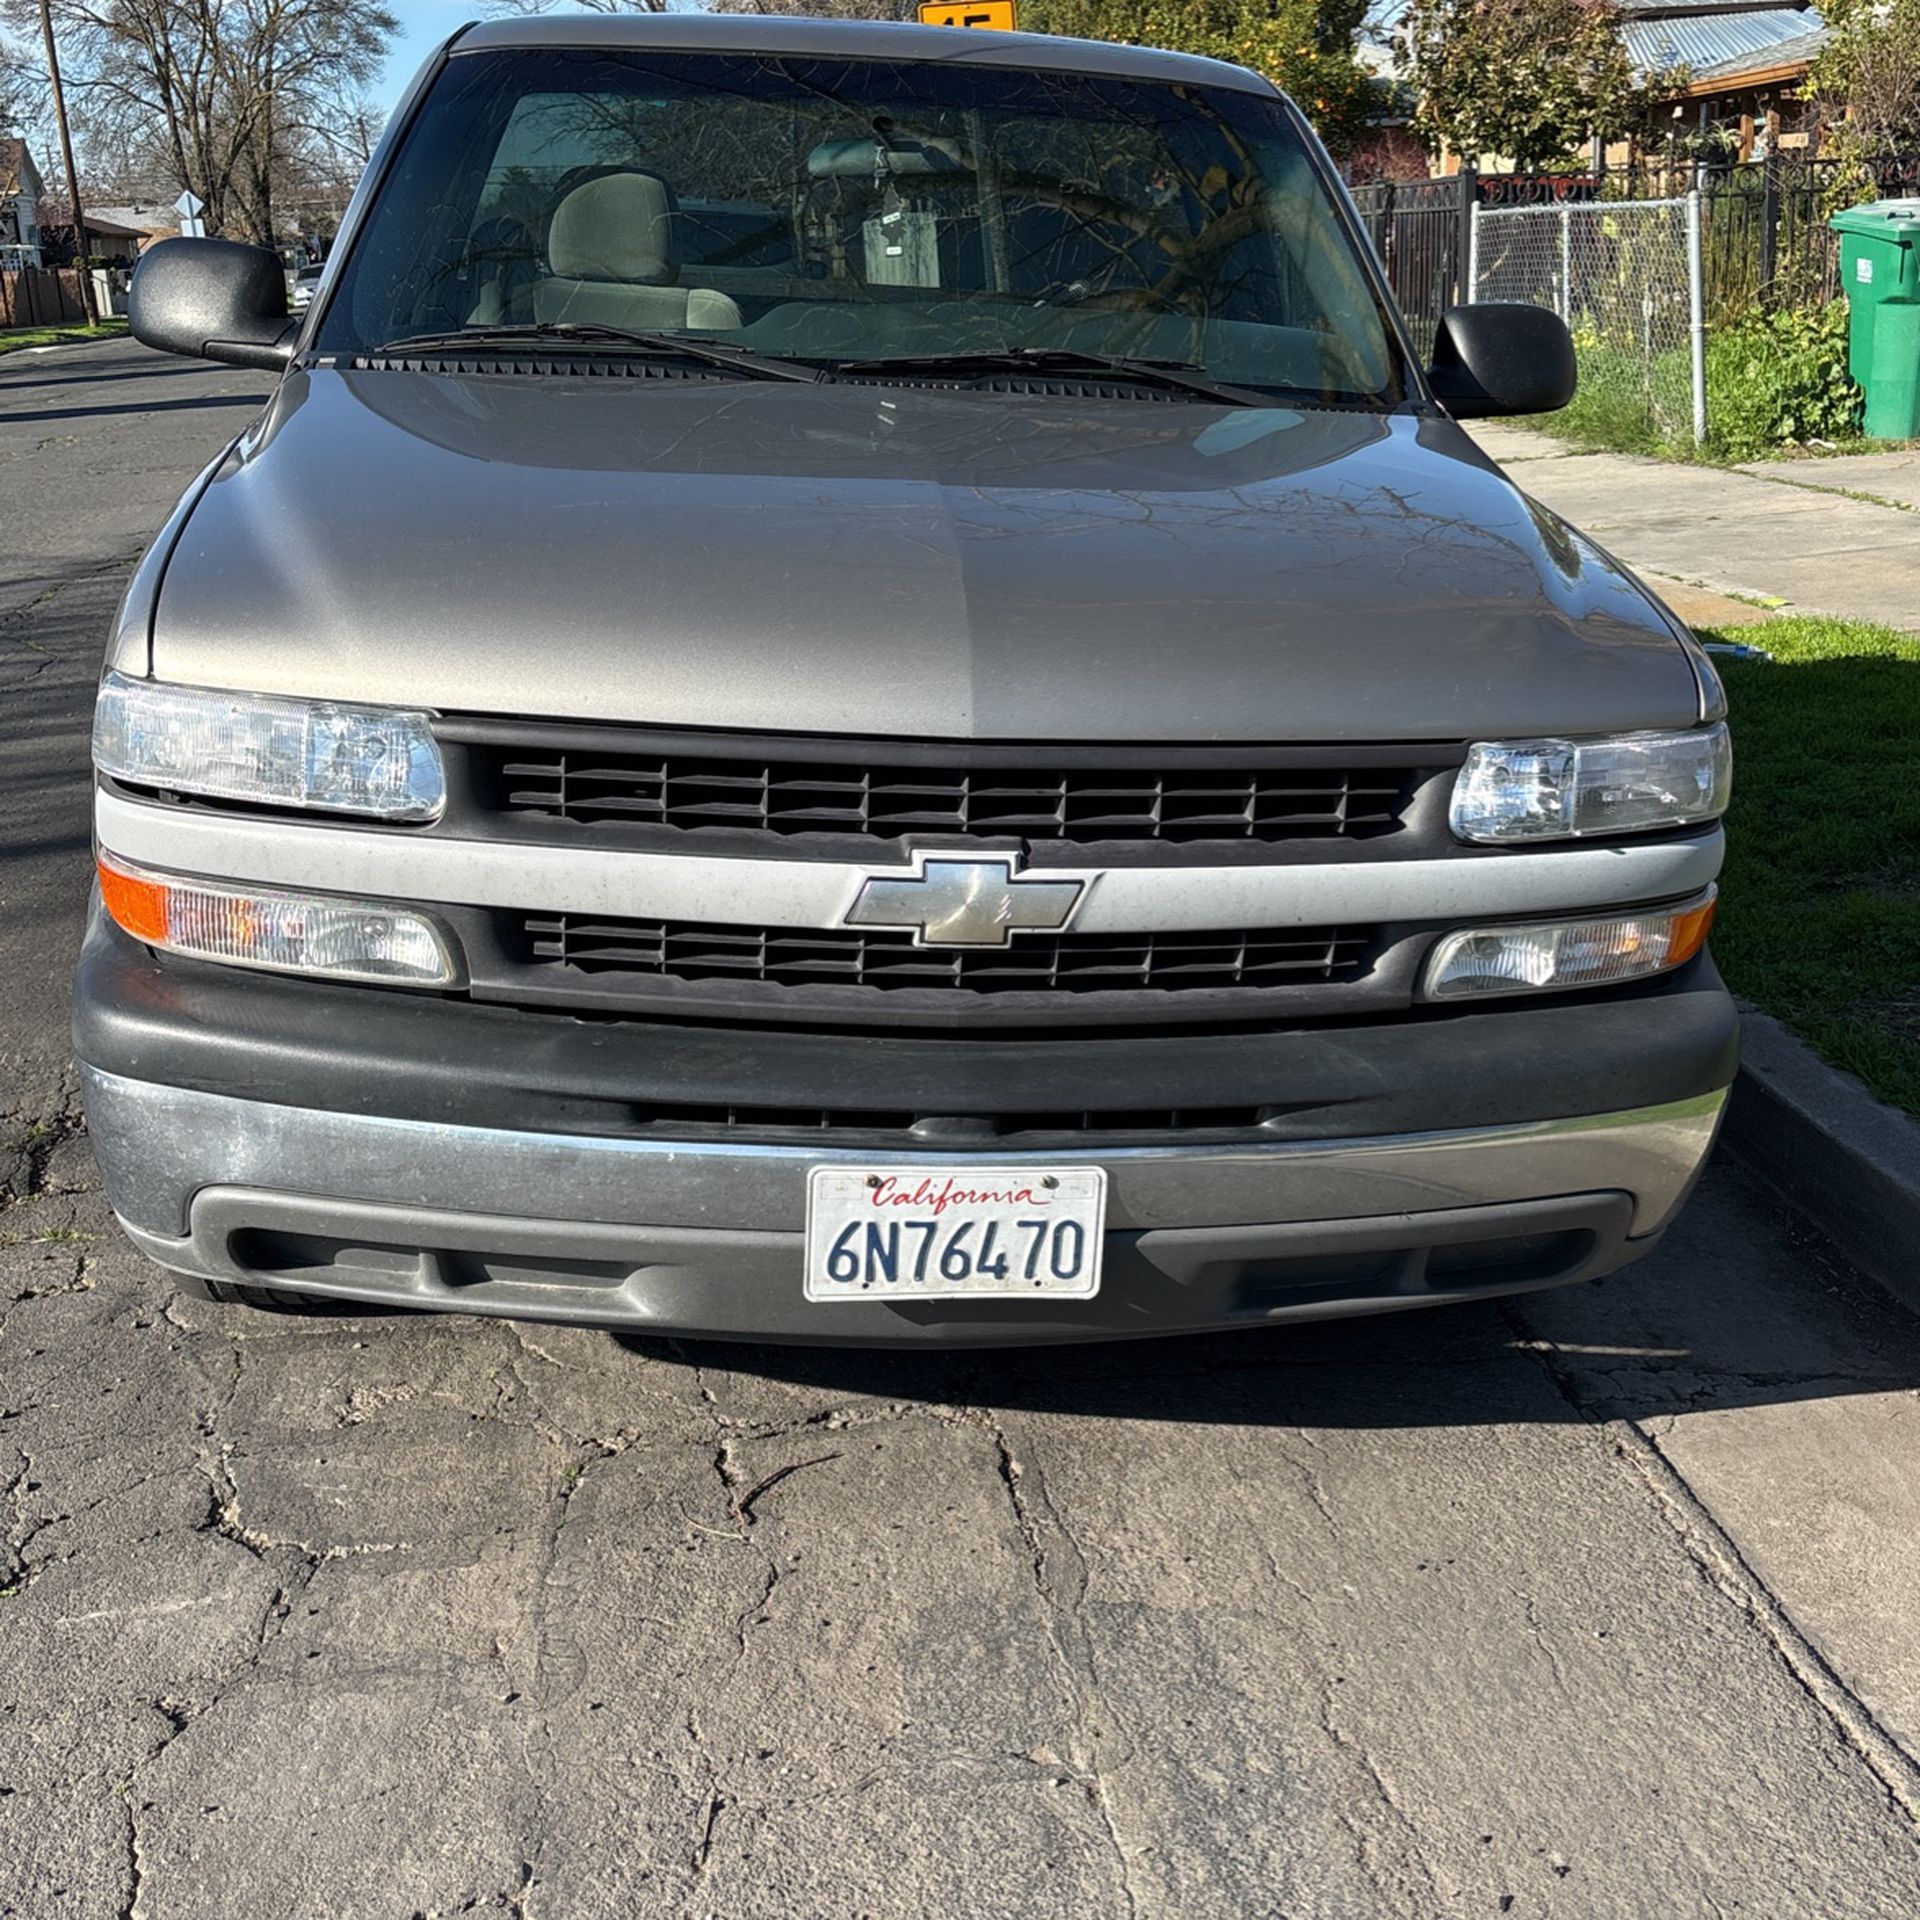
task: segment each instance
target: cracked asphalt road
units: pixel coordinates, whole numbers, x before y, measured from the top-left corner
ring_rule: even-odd
[[[1919,1908],[1919,1331],[1725,1159],[1661,1254],[1606,1283],[1524,1303],[1224,1340],[949,1359],[690,1346],[455,1319],[261,1317],[181,1300],[115,1236],[72,1098],[62,1003],[87,875],[85,719],[104,624],[131,553],[193,469],[244,420],[250,377],[175,366],[120,345],[0,362],[0,450],[11,551],[0,552],[0,1762],[0,1916],[630,1917],[1099,1916],[1379,1920],[1381,1916],[1909,1916]]]

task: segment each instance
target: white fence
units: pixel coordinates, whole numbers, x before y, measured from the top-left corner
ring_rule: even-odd
[[[1700,195],[1659,200],[1574,202],[1510,208],[1475,206],[1470,237],[1468,299],[1478,301],[1519,301],[1551,307],[1574,334],[1587,404],[1625,420],[1637,415],[1661,438],[1690,433],[1696,444],[1706,437],[1705,330]]]

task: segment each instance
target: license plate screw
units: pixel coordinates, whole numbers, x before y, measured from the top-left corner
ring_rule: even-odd
[[[869,1189],[877,1189],[881,1184],[879,1175],[870,1175],[866,1177],[864,1184]]]
[[[1057,1189],[1059,1185],[1058,1177],[1051,1175],[1045,1175],[1042,1179],[1042,1186],[1047,1189]]]

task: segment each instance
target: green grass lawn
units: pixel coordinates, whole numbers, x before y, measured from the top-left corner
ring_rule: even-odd
[[[1722,659],[1735,743],[1735,790],[1713,948],[1731,989],[1781,1019],[1834,1063],[1858,1075],[1881,1098],[1920,1116],[1920,637],[1868,625],[1809,617],[1785,617],[1706,638],[1744,640],[1772,653],[1773,664]]]
[[[120,317],[94,327],[77,324],[0,330],[0,354],[27,348],[125,335],[128,323]]]

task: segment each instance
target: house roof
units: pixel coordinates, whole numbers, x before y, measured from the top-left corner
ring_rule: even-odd
[[[1775,43],[1758,53],[1746,53],[1717,63],[1693,67],[1690,76],[1695,85],[1708,81],[1726,81],[1754,71],[1810,65],[1826,43],[1828,32],[1824,24]]]
[[[42,184],[38,171],[24,140],[18,136],[0,136],[0,197],[10,197],[19,192],[23,183],[31,186],[37,196]]]
[[[89,230],[122,237],[146,237],[178,231],[179,219],[172,209],[140,204],[118,206],[88,207],[85,221]]]
[[[1638,71],[1644,75],[1683,66],[1696,82],[1704,76],[1729,77],[1757,69],[1766,70],[1811,58],[1826,30],[1820,15],[1811,7],[1788,0],[1692,0],[1622,0],[1622,36]]]

